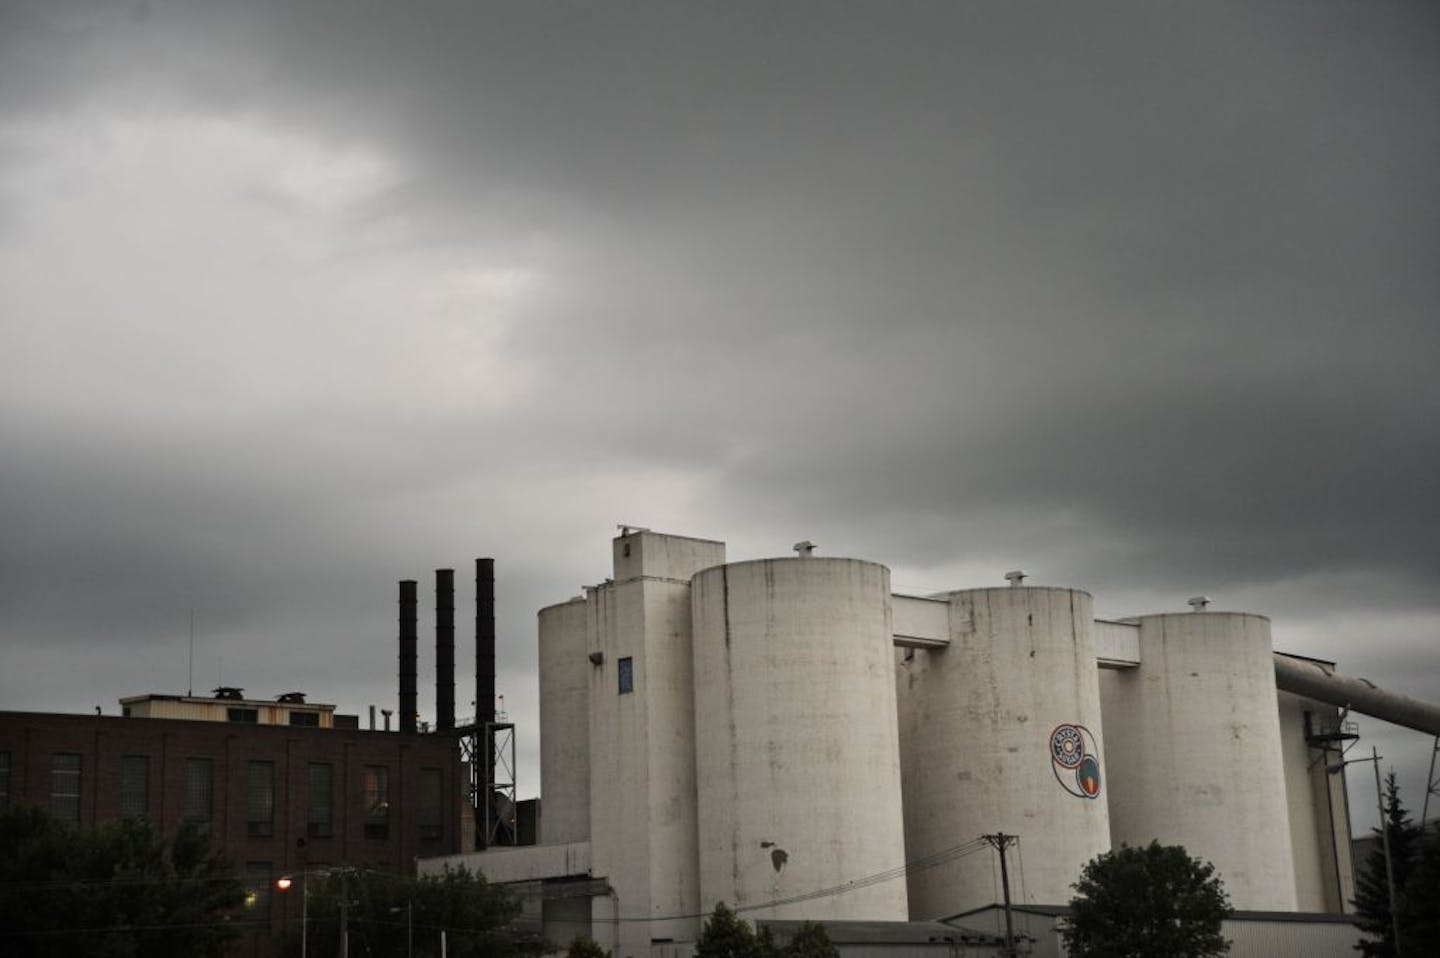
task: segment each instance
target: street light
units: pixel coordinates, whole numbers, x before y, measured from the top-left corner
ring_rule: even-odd
[[[1372,757],[1366,758],[1344,760],[1336,764],[1326,766],[1327,773],[1341,772],[1347,765],[1369,762],[1373,762],[1377,796],[1377,806],[1386,867],[1387,893],[1396,953],[1399,956],[1400,940],[1390,842],[1384,807],[1379,768],[1380,757],[1376,748],[1372,746]]]

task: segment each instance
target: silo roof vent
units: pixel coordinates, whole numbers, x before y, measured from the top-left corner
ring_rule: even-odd
[[[1198,595],[1186,600],[1194,612],[1204,612],[1211,602],[1210,597],[1203,595]]]
[[[222,687],[212,689],[214,698],[228,700],[244,700],[243,689],[236,687]]]
[[[1022,570],[1017,569],[1005,573],[1004,578],[1009,582],[1012,587],[1017,587],[1021,586],[1026,578],[1028,578],[1028,574]]]
[[[306,697],[306,693],[302,692],[287,692],[278,695],[276,701],[283,704],[305,704]]]
[[[809,540],[804,540],[794,544],[792,548],[800,557],[807,557],[812,555],[816,547],[814,543]]]

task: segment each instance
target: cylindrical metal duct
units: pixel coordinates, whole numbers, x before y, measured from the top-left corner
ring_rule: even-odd
[[[476,727],[483,728],[484,723],[494,721],[495,683],[495,652],[496,636],[494,610],[494,558],[476,558],[476,615],[475,622],[476,644]]]
[[[455,723],[454,690],[454,656],[455,640],[454,607],[454,571],[450,569],[440,569],[435,572],[436,582],[436,730],[442,732],[453,730]]]
[[[417,618],[417,590],[418,584],[416,580],[401,580],[399,584],[399,690],[400,732],[415,733],[418,712],[417,703],[417,649],[418,641]]]
[[[1273,657],[1276,683],[1279,689],[1342,707],[1388,722],[1434,735],[1440,735],[1440,706],[1382,689],[1364,679],[1332,675],[1313,663],[1276,653]]]

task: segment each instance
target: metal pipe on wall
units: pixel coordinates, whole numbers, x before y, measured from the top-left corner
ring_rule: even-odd
[[[1398,725],[1440,736],[1440,706],[1382,689],[1363,679],[1333,675],[1313,663],[1276,653],[1273,658],[1277,688],[1334,705],[1348,707],[1354,711]]]

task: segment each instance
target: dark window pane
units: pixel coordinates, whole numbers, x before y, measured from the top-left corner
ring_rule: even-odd
[[[313,712],[303,712],[293,711],[289,713],[289,724],[294,726],[319,727],[319,713]]]
[[[148,813],[148,789],[149,767],[148,756],[122,756],[121,763],[120,794],[120,815],[130,817],[144,816]]]
[[[443,836],[443,774],[440,769],[426,768],[421,770],[418,782],[418,813],[419,839],[426,841],[440,840]]]
[[[630,656],[618,659],[619,690],[620,694],[633,692],[634,685],[633,660]]]
[[[244,867],[245,903],[248,918],[252,920],[268,920],[270,913],[271,879],[272,866],[270,862],[247,862]]]
[[[206,758],[191,758],[186,760],[186,773],[185,820],[199,825],[202,831],[208,832],[212,820],[213,800],[213,765],[211,760]]]
[[[58,753],[52,756],[51,811],[62,820],[79,824],[80,813],[81,755],[66,753]]]
[[[307,830],[309,835],[316,837],[328,837],[332,835],[333,766],[329,764],[317,764],[309,764],[308,777],[308,817]]]
[[[383,839],[388,838],[389,809],[388,778],[388,768],[380,766],[366,766],[364,772],[364,802],[365,808],[364,833],[366,838]]]
[[[254,724],[258,723],[258,710],[246,708],[232,708],[227,708],[227,720],[231,722]]]
[[[248,763],[247,786],[247,834],[256,837],[267,837],[273,835],[274,801],[274,766],[272,762],[264,761],[252,761]]]

